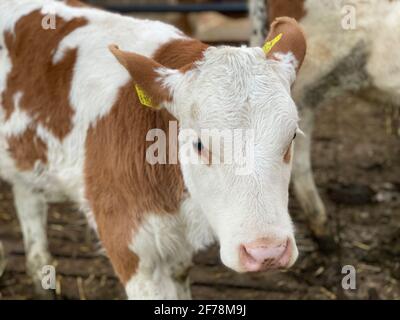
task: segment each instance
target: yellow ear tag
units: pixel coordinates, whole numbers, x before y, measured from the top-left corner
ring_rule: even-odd
[[[153,108],[157,109],[159,107],[154,106],[150,97],[145,93],[143,89],[142,89],[137,85],[135,83],[135,87],[140,103],[143,105],[150,108]]]
[[[262,48],[265,54],[268,54],[271,50],[281,39],[283,35],[281,32],[280,34],[273,39],[265,43],[263,47]]]

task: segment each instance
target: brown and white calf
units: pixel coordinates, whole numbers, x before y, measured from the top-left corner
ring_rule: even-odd
[[[290,178],[292,143],[297,130],[298,117],[296,107],[290,96],[290,89],[304,57],[306,45],[302,31],[294,20],[282,17],[272,25],[269,39],[278,41],[267,54],[262,48],[213,47],[189,38],[173,27],[156,21],[140,20],[78,5],[76,1],[65,3],[40,0],[1,0],[0,5],[0,104],[1,108],[0,137],[0,176],[12,184],[17,212],[22,228],[27,258],[27,269],[37,283],[42,266],[51,263],[45,229],[48,202],[67,198],[78,204],[95,228],[117,275],[125,286],[128,298],[190,298],[187,273],[193,253],[219,240],[222,263],[239,272],[253,271],[292,266],[298,255],[292,223],[288,211],[288,186]],[[187,145],[202,158],[211,153],[209,140],[199,140],[204,129],[243,129],[253,130],[255,140],[248,140],[254,152],[254,167],[247,175],[236,175],[237,164],[224,162],[202,165],[183,162]],[[187,128],[196,134],[187,135],[168,134],[165,145],[178,145],[180,163],[151,164],[145,155],[154,143],[147,134],[156,128],[166,133],[177,118],[180,133]],[[145,107],[149,102],[138,100],[141,93],[161,110]],[[224,154],[212,148],[212,158],[223,158]]]
[[[249,0],[250,4],[253,32],[252,45],[263,42],[262,34],[265,28],[266,10],[270,21],[281,15],[289,16],[299,21],[306,34],[308,46],[307,55],[292,91],[293,97],[298,106],[301,120],[300,124],[305,135],[297,139],[293,170],[293,181],[297,197],[309,219],[311,227],[317,237],[325,238],[328,234],[326,210],[316,188],[311,167],[310,152],[315,110],[330,98],[337,97],[348,91],[359,92],[381,104],[387,104],[400,107],[400,61],[399,57],[400,41],[400,0],[336,0],[332,1],[310,0]]]

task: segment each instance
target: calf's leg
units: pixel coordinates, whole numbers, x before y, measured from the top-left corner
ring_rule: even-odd
[[[266,1],[262,0],[248,0],[249,13],[249,17],[251,22],[251,26],[252,28],[250,40],[249,42],[252,47],[262,46],[265,40],[268,27],[267,24],[267,18]]]
[[[173,300],[182,299],[186,300],[191,299],[190,284],[188,274],[188,267],[179,274],[175,274],[171,273],[171,267],[165,262],[161,262],[157,267],[149,269],[140,268],[136,274],[126,283],[125,287],[128,299],[134,300],[138,299],[155,300]]]
[[[140,224],[129,215],[114,211],[98,210],[95,214],[99,236],[116,273],[125,287],[128,298],[133,300],[140,299],[190,299],[190,293],[188,275],[192,252],[188,247],[183,234],[184,228],[181,224],[181,220],[176,216],[165,216],[164,218],[156,216],[146,219],[139,220],[148,220]]]
[[[42,268],[47,265],[51,265],[51,257],[48,250],[48,243],[46,230],[47,214],[47,204],[44,196],[40,193],[33,190],[21,183],[17,183],[13,185],[14,201],[17,214],[21,227],[22,232],[26,257],[26,264],[27,272],[32,279],[34,284],[36,293],[43,298],[50,298],[54,295],[52,291],[43,289],[41,284],[42,274]]]
[[[330,238],[329,230],[327,224],[327,216],[326,211],[315,184],[311,163],[311,145],[314,122],[314,111],[309,108],[300,108],[300,115],[301,119],[300,126],[305,135],[300,135],[296,138],[293,168],[293,183],[296,196],[303,210],[307,217],[309,224],[314,236],[318,239],[324,241],[323,245],[327,244],[326,240]]]

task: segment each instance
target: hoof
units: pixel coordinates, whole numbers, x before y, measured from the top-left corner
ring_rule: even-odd
[[[312,235],[319,248],[320,252],[328,254],[337,251],[338,247],[339,247],[332,232],[325,223],[324,225],[313,226],[311,227]]]
[[[326,235],[324,236],[314,237],[314,238],[317,243],[319,250],[323,253],[329,254],[337,251],[339,247],[333,236],[334,235]]]

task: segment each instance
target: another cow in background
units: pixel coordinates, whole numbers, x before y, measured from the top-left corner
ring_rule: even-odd
[[[293,174],[293,181],[296,195],[309,220],[310,226],[316,237],[323,240],[330,237],[327,222],[327,215],[314,181],[311,165],[311,143],[315,110],[330,98],[337,97],[348,91],[358,92],[381,103],[400,107],[400,60],[398,56],[398,48],[400,48],[400,1],[382,0],[321,1],[317,0],[249,0],[253,30],[252,45],[256,46],[262,43],[267,20],[273,21],[277,16],[284,15],[297,19],[304,29],[308,43],[308,52],[301,71],[293,88],[292,95],[299,109],[301,119],[300,124],[305,134],[296,141]]]

